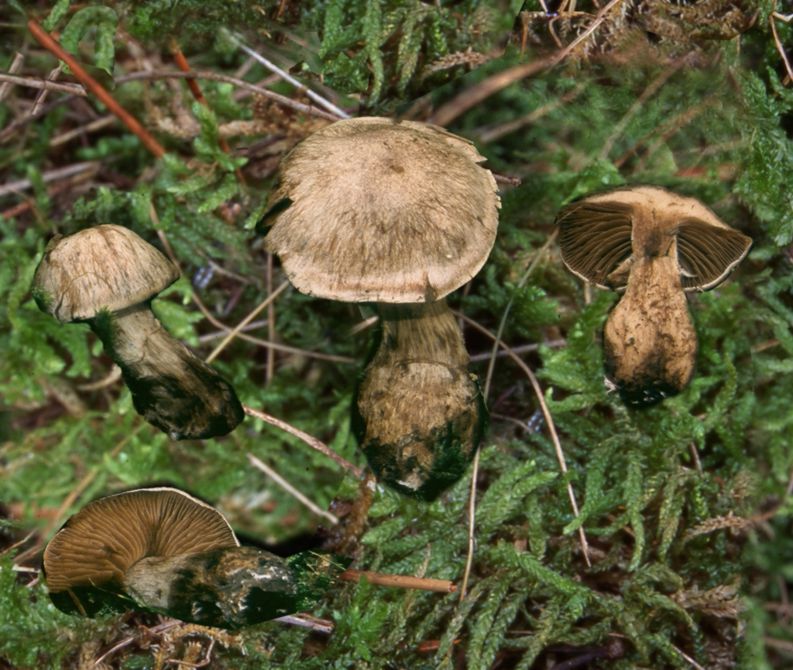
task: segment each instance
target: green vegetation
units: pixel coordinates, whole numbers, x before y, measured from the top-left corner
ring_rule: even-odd
[[[108,111],[95,100],[51,90],[31,117],[38,90],[14,85],[0,95],[0,663],[15,668],[153,668],[203,660],[213,637],[212,668],[693,668],[785,668],[793,662],[793,638],[787,592],[793,579],[793,448],[793,270],[789,245],[793,242],[793,89],[774,39],[793,44],[793,25],[774,17],[775,3],[673,2],[618,3],[603,13],[586,0],[551,23],[539,3],[398,0],[111,2],[88,4],[41,0],[0,9],[0,70],[6,71],[19,50],[23,76],[45,80],[57,62],[28,34],[22,10],[40,19],[168,149],[159,161],[116,121],[99,122]],[[278,159],[324,119],[256,97],[230,82],[200,80],[210,108],[192,102],[184,82],[158,78],[122,81],[132,71],[174,71],[169,40],[177,39],[193,68],[261,82],[270,73],[247,59],[220,26],[243,31],[245,42],[353,114],[403,114],[420,120],[488,78],[571,43],[595,22],[592,34],[559,64],[499,89],[452,119],[449,130],[472,139],[502,179],[502,213],[498,241],[486,268],[451,305],[493,333],[508,309],[502,338],[538,374],[570,471],[563,476],[528,377],[510,358],[498,357],[488,396],[491,418],[477,481],[476,548],[467,597],[348,584],[333,588],[310,614],[333,623],[332,635],[270,622],[235,635],[163,623],[154,615],[133,614],[86,620],[58,613],[35,574],[43,545],[68,516],[91,498],[127,488],[166,481],[218,505],[246,541],[292,549],[318,545],[318,517],[248,464],[252,452],[320,506],[342,516],[360,495],[358,482],[294,437],[250,417],[226,439],[173,442],[138,418],[123,383],[109,378],[111,363],[86,325],[63,326],[37,308],[29,284],[48,237],[106,221],[129,227],[156,245],[167,239],[184,277],[152,303],[160,321],[204,357],[237,324],[266,297],[267,263],[255,225],[265,210]],[[600,330],[616,295],[587,289],[563,268],[551,236],[556,211],[575,197],[621,184],[656,184],[702,200],[727,222],[754,238],[754,248],[729,281],[712,292],[691,296],[699,343],[695,380],[682,394],[644,411],[629,410],[604,388]],[[348,425],[359,366],[370,346],[371,329],[349,334],[358,308],[303,296],[290,288],[276,300],[272,322],[247,333],[304,351],[276,351],[271,368],[265,348],[238,337],[213,362],[248,406],[262,409],[325,441],[343,457],[363,466]],[[431,505],[379,489],[352,553],[354,568],[462,581],[466,561],[469,472]],[[464,329],[475,372],[485,381],[492,340],[470,324]],[[80,174],[49,181],[52,170],[90,161]],[[288,84],[264,83],[300,103],[308,100]],[[589,540],[591,568],[580,551],[579,527]],[[581,515],[572,514],[566,483],[575,489]],[[276,262],[271,290],[283,279]],[[97,666],[93,662],[125,640]]]

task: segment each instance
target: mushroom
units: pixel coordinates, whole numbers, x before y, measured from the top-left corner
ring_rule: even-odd
[[[34,276],[33,295],[39,307],[62,322],[86,321],[102,341],[106,351],[122,370],[123,379],[131,391],[135,408],[148,421],[175,439],[204,438],[223,435],[234,429],[243,419],[244,413],[231,385],[166,331],[150,310],[151,299],[180,277],[177,268],[154,247],[129,230],[120,226],[105,224],[86,229],[69,236],[57,236],[50,241]]]
[[[44,552],[44,568],[51,599],[63,611],[92,616],[106,608],[123,609],[133,601],[137,606],[195,623],[228,628],[236,628],[298,611],[326,580],[322,572],[328,559],[313,560],[302,579],[298,578],[298,565],[293,566],[271,553],[252,547],[241,547],[232,529],[219,511],[175,488],[148,488],[108,496],[91,502],[71,518],[49,543]]]
[[[708,290],[720,284],[746,255],[752,239],[724,224],[715,214],[696,199],[681,196],[658,187],[641,186],[621,189],[584,198],[563,207],[557,219],[563,261],[571,272],[601,288],[625,292],[610,313],[604,328],[604,345],[607,382],[616,386],[626,403],[637,406],[653,404],[680,392],[690,381],[694,370],[697,347],[696,334],[684,292]]]
[[[483,265],[495,240],[499,203],[494,177],[479,164],[484,160],[470,142],[433,125],[370,117],[338,121],[307,137],[284,158],[279,169],[280,178],[269,217],[274,220],[265,240],[266,248],[280,257],[284,271],[297,289],[309,295],[348,302],[374,303],[382,323],[380,343],[360,382],[354,410],[358,439],[377,477],[398,489],[430,499],[460,477],[482,436],[486,412],[476,380],[467,370],[469,359],[459,327],[443,298],[471,279]]]

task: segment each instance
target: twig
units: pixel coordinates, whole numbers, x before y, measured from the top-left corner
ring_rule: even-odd
[[[260,419],[296,437],[312,448],[320,452],[335,462],[354,476],[359,479],[363,477],[364,471],[337,454],[325,444],[316,438],[293,426],[275,417],[260,410],[254,409],[246,405],[242,405],[245,413],[252,417]]]
[[[476,487],[479,465],[479,450],[477,449],[473,460],[468,509],[468,542],[466,562],[460,593],[460,602],[465,598],[468,582],[472,568],[475,548],[475,527]],[[514,299],[510,298],[503,312],[494,341],[483,389],[483,396],[486,402],[489,395],[490,387],[495,366],[496,355]],[[518,289],[522,288],[537,266],[545,251],[555,240],[557,233],[556,228],[544,244],[538,251],[517,285]],[[589,565],[588,556],[585,551],[586,560]],[[584,547],[586,543],[584,538]]]
[[[99,161],[86,161],[51,170],[42,174],[41,178],[44,183],[49,183],[67,178],[79,174],[98,170],[101,164]],[[0,185],[0,197],[21,192],[30,189],[33,185],[31,180],[27,179],[22,179],[16,181],[10,182]]]
[[[90,392],[97,391],[112,385],[121,379],[122,373],[121,368],[117,365],[113,364],[110,370],[102,379],[92,382],[77,385],[77,390],[85,392]]]
[[[171,52],[178,67],[185,72],[190,72],[191,68],[181,49],[174,38],[171,42]],[[209,108],[209,104],[202,92],[200,86],[194,76],[186,79],[187,85],[196,101],[205,107]],[[227,154],[231,155],[232,151],[227,141],[223,136],[218,136],[218,143],[221,149]],[[235,170],[236,178],[241,185],[245,186],[245,180],[241,170],[238,166]]]
[[[72,129],[56,136],[49,143],[49,147],[56,147],[65,144],[78,137],[101,130],[115,123],[116,118],[113,114],[108,114],[92,121],[89,123]]]
[[[93,668],[101,666],[103,661],[116,652],[126,647],[135,642],[142,634],[140,633],[136,636],[129,636],[123,639],[109,649],[94,661]],[[146,634],[159,633],[167,631],[171,628],[183,625],[182,621],[172,619],[164,622],[156,626],[146,629]]]
[[[267,308],[267,317],[268,341],[274,341],[276,336],[276,322],[275,307],[272,301]],[[275,350],[272,348],[267,348],[265,381],[266,385],[270,384],[273,378],[275,370]],[[266,271],[266,289],[269,294],[273,289],[273,268],[274,270],[273,255],[271,252],[267,252]]]
[[[514,296],[509,299],[502,315],[495,338],[492,353],[486,375],[483,389],[483,393],[485,400],[488,398],[496,361],[496,353],[501,343],[501,339],[514,301]],[[538,265],[543,256],[547,250],[555,241],[558,234],[558,228],[555,228],[553,232],[548,237],[542,247],[539,249],[516,286],[516,290],[522,289]]]
[[[484,144],[500,139],[507,135],[530,125],[549,113],[562,106],[570,102],[580,95],[588,85],[584,82],[578,84],[570,91],[558,98],[546,104],[536,108],[526,115],[512,121],[495,126],[491,126],[484,129],[477,133],[477,139]]]
[[[291,108],[297,111],[334,121],[339,120],[337,116],[310,105],[304,104],[260,86],[232,76],[203,70],[190,72],[153,70],[130,73],[119,77],[114,81],[119,84],[140,80],[175,79],[200,79],[224,82],[232,84],[240,88],[266,97],[283,106]]]
[[[75,77],[111,111],[119,118],[130,131],[134,133],[154,156],[159,158],[165,154],[165,150],[159,143],[130,113],[123,109],[101,84],[97,81],[39,25],[35,19],[30,19],[27,24],[30,31],[40,44],[69,66]]]
[[[615,125],[611,133],[604,143],[598,157],[601,160],[606,160],[616,142],[625,130],[631,120],[639,111],[647,100],[654,96],[675,73],[688,62],[688,58],[684,57],[678,59],[669,67],[665,69],[652,81],[646,87],[623,116]]]
[[[88,96],[85,89],[81,84],[65,83],[59,83],[51,81],[4,73],[0,73],[0,82],[4,82],[4,85],[13,85],[42,90],[51,90],[73,94],[83,97]]]
[[[545,346],[551,348],[557,348],[564,347],[567,343],[566,339],[555,339],[546,341],[540,344],[528,344],[512,347],[512,351],[517,354],[528,353],[538,351],[541,346]],[[471,362],[490,361],[494,356],[498,358],[509,356],[506,352],[502,351],[495,352],[491,351],[482,352],[477,354],[472,354],[470,357]]]
[[[267,349],[289,353],[327,361],[345,364],[352,364],[356,363],[355,359],[350,357],[314,351],[286,345],[281,343],[250,336],[241,331],[236,337]],[[207,333],[198,337],[200,342],[205,342],[213,340],[223,336],[232,329],[218,321],[212,324],[222,329],[217,332]],[[254,326],[259,327],[267,324],[266,320],[261,322],[253,322],[247,326],[244,330],[249,329]]]
[[[312,100],[339,118],[344,119],[350,118],[350,115],[317,93],[307,87],[263,56],[247,46],[238,38],[227,30],[227,33],[239,48],[266,68],[294,87],[300,92],[304,93]]]
[[[409,576],[386,574],[374,572],[354,570],[350,569],[340,573],[339,578],[346,581],[359,581],[365,577],[369,583],[381,586],[409,589],[413,589],[444,593],[452,593],[458,590],[456,586],[452,581]]]
[[[793,81],[793,69],[782,44],[779,38],[775,23],[775,18],[786,22],[790,22],[793,15],[785,16],[777,12],[772,12],[769,17],[769,21],[775,45],[783,60],[787,74],[785,83],[788,85]]]
[[[19,52],[15,52],[13,60],[9,67],[8,74],[13,75],[20,71],[24,61],[24,55]],[[0,103],[4,100],[12,89],[12,86],[6,82],[1,84],[0,85]]]
[[[339,519],[331,513],[322,509],[275,471],[254,455],[248,452],[247,457],[250,463],[256,468],[265,474],[315,514],[321,516],[329,521],[332,525],[338,525]]]
[[[598,13],[588,27],[570,44],[553,55],[539,60],[514,66],[491,76],[470,88],[462,92],[439,108],[431,117],[430,122],[442,126],[446,126],[459,116],[487,98],[511,84],[528,77],[533,76],[544,70],[554,67],[566,58],[578,45],[589,37],[603,21],[607,13],[623,0],[610,0]]]
[[[332,622],[305,614],[299,615],[288,615],[280,617],[274,620],[285,624],[308,629],[314,632],[326,634],[330,634],[334,631],[334,626]]]
[[[549,430],[560,469],[565,477],[568,472],[565,456],[554,423],[537,378],[527,364],[504,343],[500,341],[499,346],[507,352],[509,357],[521,368],[528,378],[532,386]],[[579,527],[578,532],[584,558],[587,565],[591,566],[588,543],[583,527]],[[580,518],[579,509],[571,483],[567,481],[566,485],[569,499],[575,518]],[[469,317],[461,315],[464,321],[495,341],[496,335]]]
[[[28,113],[30,115],[36,115],[45,103],[48,95],[48,89],[44,89],[40,90],[35,99],[32,107]],[[59,77],[62,72],[62,64],[60,62],[50,73],[47,78],[47,82],[55,82]]]
[[[205,359],[207,363],[211,363],[219,354],[233,339],[237,337],[241,330],[256,317],[259,313],[276,299],[289,285],[289,281],[285,281],[243,319],[240,323],[235,326]]]

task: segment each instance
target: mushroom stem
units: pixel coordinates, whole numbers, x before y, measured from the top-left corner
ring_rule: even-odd
[[[614,382],[626,402],[635,405],[648,405],[680,392],[692,378],[696,357],[697,339],[685,296],[675,255],[675,244],[668,254],[660,257],[642,257],[632,263],[625,293],[608,317],[604,330],[604,344],[607,374]]]
[[[172,439],[204,438],[228,433],[243,419],[244,413],[233,389],[217,372],[197,357],[183,344],[169,334],[155,316],[146,302],[112,314],[107,312],[101,313],[89,321],[92,329],[102,341],[108,354],[121,369],[124,381],[131,391],[135,409],[149,422],[169,434]]]
[[[366,370],[358,392],[357,405],[360,422],[358,428],[359,440],[377,477],[406,492],[431,499],[460,477],[481,438],[486,411],[475,378],[466,370],[469,359],[457,322],[443,299],[432,303],[401,305],[377,305],[383,322],[380,346]]]
[[[412,304],[391,304],[379,303],[377,307],[382,321],[382,335],[380,345],[374,358],[370,365],[391,366],[403,361],[411,361],[442,364],[452,367],[466,367],[470,359],[464,344],[463,337],[456,320],[444,299],[435,302]]]

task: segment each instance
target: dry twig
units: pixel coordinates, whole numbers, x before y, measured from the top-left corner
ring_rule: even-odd
[[[349,472],[358,479],[362,478],[364,473],[362,469],[356,466],[337,454],[325,444],[316,438],[293,426],[277,418],[262,411],[243,405],[244,412],[252,417],[257,418],[279,428],[284,431],[296,437],[312,448],[322,453]]]
[[[254,455],[248,452],[247,457],[252,465],[272,479],[278,485],[290,494],[307,508],[315,514],[328,520],[331,524],[336,525],[339,523],[339,519],[331,513],[321,508],[308,498],[279,474]]]

